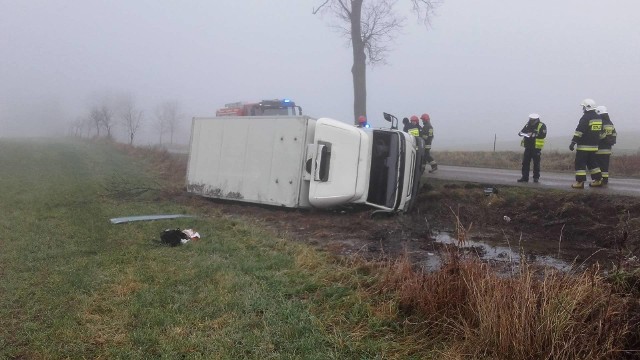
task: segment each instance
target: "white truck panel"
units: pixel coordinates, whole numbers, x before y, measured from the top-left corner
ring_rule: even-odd
[[[308,123],[316,121],[307,117],[240,117],[194,118],[187,179],[188,191],[211,197],[291,207],[305,206],[309,201],[300,201],[300,191],[303,186],[302,173],[306,145],[309,128]]]

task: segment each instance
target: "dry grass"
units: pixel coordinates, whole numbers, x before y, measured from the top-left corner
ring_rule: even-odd
[[[468,229],[463,225],[460,219],[459,212],[459,207],[457,212],[454,212],[452,208],[449,207],[455,218],[455,236],[460,246],[465,244],[468,237],[468,235],[471,230],[473,223],[469,223]]]
[[[507,169],[521,169],[522,153],[512,151],[490,152],[471,152],[449,151],[434,152],[434,156],[440,164],[451,165],[464,166],[485,167]],[[543,149],[541,164],[542,171],[566,172],[564,171],[572,172],[574,168],[575,153],[571,152],[563,152],[553,151],[545,152]],[[640,154],[631,154],[617,155],[614,153],[611,158],[610,173],[614,176],[618,175],[623,176],[640,177]]]
[[[147,165],[151,165],[161,178],[175,184],[184,185],[186,173],[187,159],[187,154],[174,154],[161,147],[137,147],[126,144],[118,143],[113,142],[113,146],[125,154],[144,160]]]
[[[447,358],[556,359],[597,359],[620,358],[624,351],[634,345],[637,329],[633,324],[633,311],[637,312],[637,301],[613,293],[611,288],[598,273],[596,269],[576,276],[549,270],[540,276],[523,264],[519,273],[512,277],[500,277],[485,264],[472,259],[463,259],[452,251],[448,261],[438,272],[428,273],[416,270],[406,257],[391,263],[379,289],[382,293],[396,295],[400,309],[409,317],[420,319],[418,326],[427,336],[439,338],[450,343],[443,355]]]
[[[640,176],[640,155],[636,154],[637,155],[620,155],[622,156],[614,155],[611,158],[611,164],[610,168],[612,172],[614,170],[624,175],[638,177],[636,176]]]

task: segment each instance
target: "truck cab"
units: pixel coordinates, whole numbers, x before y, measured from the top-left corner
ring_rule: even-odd
[[[384,211],[393,212],[408,211],[414,202],[423,170],[420,139],[397,130],[357,128],[331,119],[322,118],[317,121],[315,129],[314,144],[309,146],[307,152],[307,169],[310,179],[309,202],[314,207],[330,207],[348,203],[362,203]]]

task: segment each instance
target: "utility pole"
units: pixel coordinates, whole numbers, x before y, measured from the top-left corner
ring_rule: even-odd
[[[494,133],[494,139],[493,152],[497,151],[496,150],[496,146],[497,134]]]

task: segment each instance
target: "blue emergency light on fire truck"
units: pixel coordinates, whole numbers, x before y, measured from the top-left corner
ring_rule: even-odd
[[[238,102],[225,104],[225,107],[216,111],[216,116],[269,116],[280,115],[291,116],[302,115],[302,111],[301,107],[296,105],[295,102],[288,99],[275,99],[273,100],[263,100],[257,103]]]

